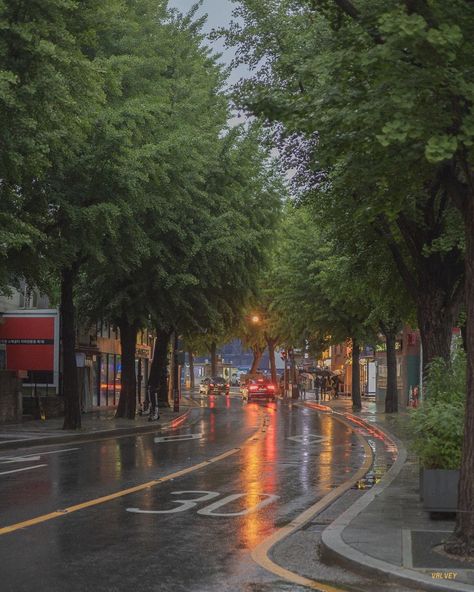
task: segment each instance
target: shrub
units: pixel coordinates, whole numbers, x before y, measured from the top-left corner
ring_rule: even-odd
[[[450,362],[439,359],[434,360],[428,370],[425,391],[425,400],[420,408],[414,411],[411,420],[414,433],[414,450],[419,455],[421,464],[424,468],[455,469],[460,468],[463,433],[466,389],[466,360],[464,351],[460,348],[456,348]]]

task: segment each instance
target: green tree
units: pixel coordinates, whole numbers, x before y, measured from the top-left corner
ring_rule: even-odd
[[[80,3],[67,0],[22,1],[3,0],[0,5],[0,20],[2,31],[0,46],[0,124],[2,132],[0,172],[0,287],[9,284],[15,276],[27,276],[31,283],[45,284],[44,279],[47,274],[43,258],[38,256],[47,238],[50,207],[49,199],[41,184],[47,171],[59,168],[76,152],[77,144],[83,139],[90,121],[90,110],[102,100],[101,66],[92,56],[98,33],[115,17],[120,6],[120,0],[86,0]]]
[[[452,326],[456,319],[463,294],[462,278],[459,272],[462,255],[459,228],[454,241],[446,240],[445,231],[454,204],[464,225],[468,360],[474,360],[474,212],[472,145],[474,132],[472,105],[473,72],[470,63],[474,25],[474,6],[468,2],[433,2],[382,1],[376,5],[366,0],[276,2],[275,19],[265,17],[261,0],[244,0],[241,13],[247,25],[233,32],[233,41],[241,42],[249,53],[249,39],[257,40],[250,59],[264,58],[267,75],[243,89],[246,104],[295,129],[318,133],[317,154],[324,169],[334,172],[330,181],[338,179],[360,199],[360,208],[368,210],[385,233],[388,245],[394,248],[393,225],[412,261],[414,273],[410,274],[394,250],[394,255],[407,288],[413,291],[424,348],[428,361],[439,355],[448,360]],[[474,547],[474,516],[470,510],[474,504],[474,362],[469,362],[465,425],[458,519],[455,538],[448,547],[452,552],[472,554]]]
[[[94,139],[91,152],[92,162],[101,168],[101,179],[109,193],[99,192],[102,197],[109,196],[111,206],[120,205],[116,217],[110,222],[110,233],[100,233],[100,257],[90,257],[87,276],[89,309],[92,302],[95,315],[103,315],[120,327],[122,345],[123,381],[117,416],[134,418],[136,405],[134,364],[136,331],[150,319],[164,343],[168,341],[172,330],[177,330],[180,307],[185,307],[184,294],[199,282],[190,269],[192,259],[198,251],[203,217],[199,201],[202,196],[203,178],[211,161],[215,159],[215,144],[224,125],[227,111],[226,100],[219,92],[223,77],[220,69],[202,45],[199,24],[192,20],[192,13],[184,17],[145,1],[130,3],[129,16],[132,25],[119,36],[104,40],[103,50],[119,71],[119,79],[114,79],[103,115],[105,122],[102,143]],[[164,392],[162,372],[156,362],[152,366],[152,381],[161,382],[160,392]],[[160,341],[157,351],[162,361],[168,349]],[[94,171],[89,169],[84,180],[95,178]]]

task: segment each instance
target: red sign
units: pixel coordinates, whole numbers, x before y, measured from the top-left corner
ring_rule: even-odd
[[[0,344],[6,345],[6,367],[10,370],[18,370],[54,372],[54,352],[55,316],[33,316],[27,315],[11,316],[7,314],[0,320]]]

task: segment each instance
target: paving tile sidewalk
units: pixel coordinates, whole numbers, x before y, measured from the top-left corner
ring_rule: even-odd
[[[0,425],[0,449],[17,448],[47,444],[61,443],[78,440],[94,439],[100,437],[125,435],[140,433],[152,432],[164,427],[188,414],[191,408],[195,406],[194,402],[187,397],[183,396],[180,403],[180,412],[175,412],[169,408],[160,409],[160,419],[156,421],[149,421],[147,416],[137,415],[134,421],[115,417],[115,409],[93,411],[82,414],[82,426],[80,430],[66,431],[62,429],[63,418],[52,418],[44,420],[26,420],[21,423]]]
[[[353,413],[349,400],[336,400],[323,403],[337,413],[356,415],[368,423],[373,424],[395,437],[395,442],[399,446],[400,454],[392,469],[383,480],[347,510],[345,519],[342,515],[338,525],[329,527],[326,537],[327,541],[334,543],[339,538],[342,542],[335,553],[326,547],[325,538],[323,534],[323,546],[329,557],[342,560],[344,564],[359,568],[367,573],[390,567],[389,579],[401,581],[418,589],[474,590],[474,562],[459,561],[443,554],[438,547],[454,528],[454,520],[445,519],[435,520],[423,509],[419,495],[419,467],[417,458],[411,449],[408,413],[404,410],[394,416],[386,415],[372,402],[363,402],[362,412]]]

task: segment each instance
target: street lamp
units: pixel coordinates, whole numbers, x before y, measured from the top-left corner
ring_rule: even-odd
[[[250,319],[253,324],[258,324],[260,321],[261,320],[259,315],[257,314],[253,314]]]

